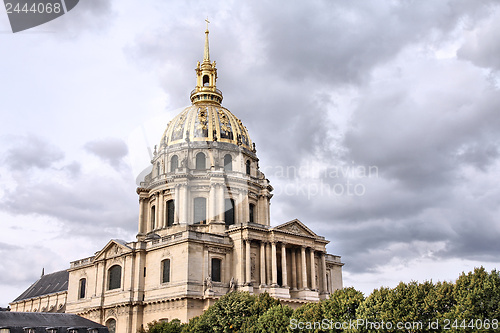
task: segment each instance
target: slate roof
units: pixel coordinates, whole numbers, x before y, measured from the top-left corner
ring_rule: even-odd
[[[108,329],[104,326],[74,314],[50,313],[38,313],[16,312],[0,312],[0,328],[9,328],[11,332],[23,332],[22,328],[27,327],[36,328],[35,332],[46,332],[47,327],[58,328],[58,332],[66,332],[69,327],[78,328],[77,332],[87,332],[87,328],[98,328],[98,332],[108,332]]]
[[[53,273],[44,275],[12,302],[16,302],[45,295],[56,293],[69,290],[68,289],[69,272],[65,270]]]

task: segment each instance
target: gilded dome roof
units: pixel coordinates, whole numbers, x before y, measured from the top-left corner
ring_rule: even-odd
[[[187,107],[173,119],[169,122],[160,142],[169,146],[182,143],[187,141],[196,142],[203,142],[216,141],[230,143],[242,146],[252,151],[253,145],[246,128],[239,119],[235,116],[227,109],[217,104],[209,103],[197,103]]]

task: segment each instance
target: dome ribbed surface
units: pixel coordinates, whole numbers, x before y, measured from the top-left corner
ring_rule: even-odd
[[[252,150],[252,144],[246,128],[239,119],[228,110],[220,105],[212,104],[201,104],[197,103],[186,108],[171,121],[169,123],[162,137],[162,142],[168,146],[182,143],[188,141],[194,142],[213,141],[231,143]]]

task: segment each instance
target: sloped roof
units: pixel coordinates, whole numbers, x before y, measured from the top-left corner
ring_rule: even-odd
[[[63,328],[74,327],[97,328],[103,329],[102,332],[107,332],[104,326],[97,323],[74,314],[44,313],[11,312],[0,312],[0,327],[12,327],[10,328],[19,327],[52,327]]]
[[[61,271],[48,274],[44,275],[12,302],[14,302],[37,297],[50,294],[56,293],[69,290],[68,289],[69,272],[66,270]]]

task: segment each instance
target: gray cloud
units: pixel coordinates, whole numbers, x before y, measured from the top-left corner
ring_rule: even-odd
[[[34,168],[45,169],[50,168],[54,163],[64,159],[64,153],[57,147],[51,144],[45,140],[34,135],[29,135],[27,136],[14,136],[4,139],[9,142],[10,148],[5,152],[4,159],[4,164],[8,166],[11,170],[24,171]]]
[[[108,139],[97,140],[86,143],[84,147],[87,151],[92,153],[108,163],[114,167],[120,167],[123,161],[122,159],[128,154],[128,148],[126,144],[123,140],[115,138],[106,138]]]

